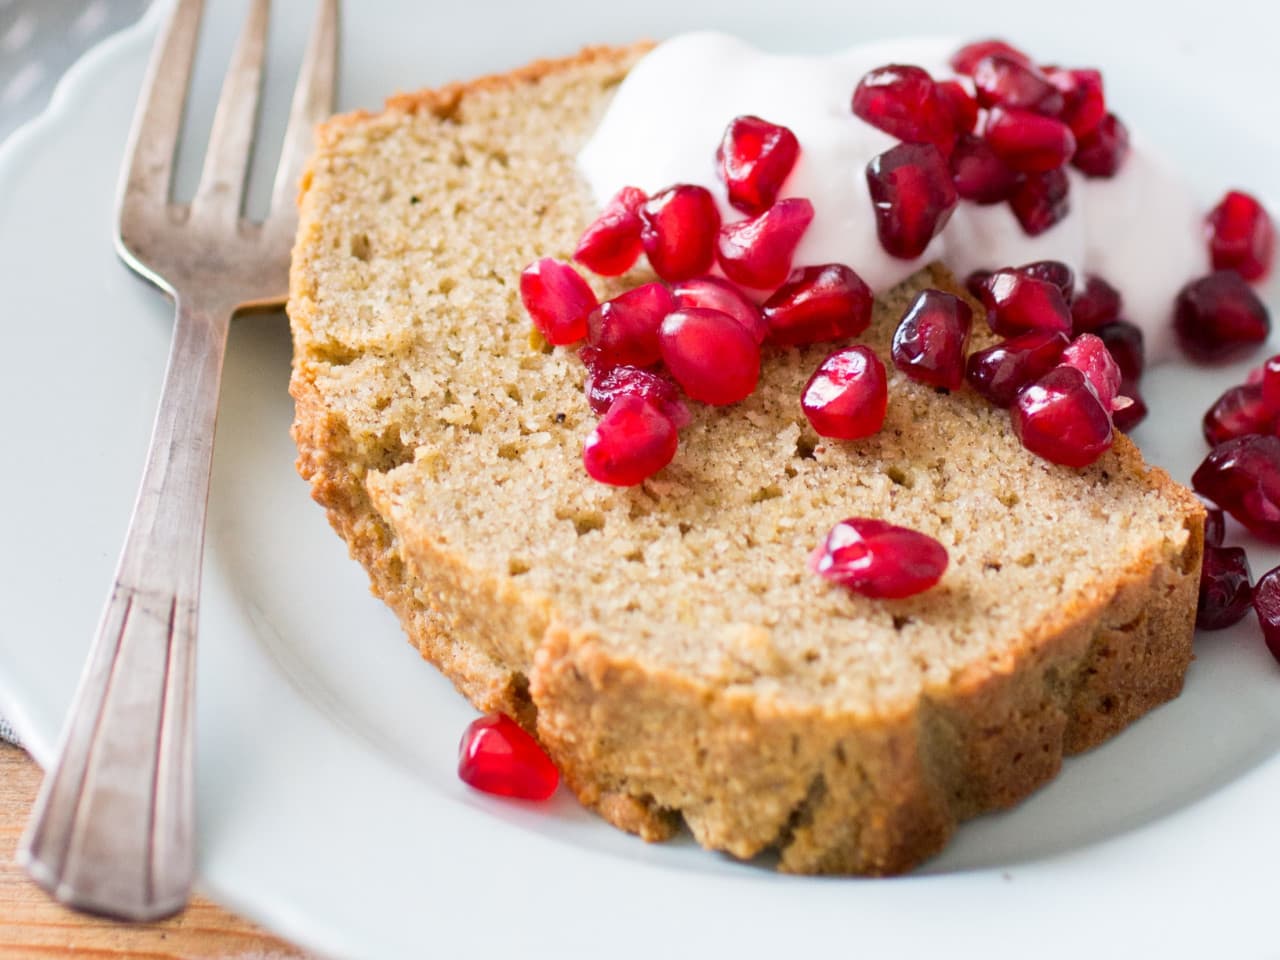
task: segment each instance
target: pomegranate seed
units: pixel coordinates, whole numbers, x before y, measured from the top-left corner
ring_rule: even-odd
[[[1069,127],[1059,120],[1023,109],[995,107],[988,114],[985,132],[986,141],[1008,166],[1019,172],[1032,173],[1043,172],[1059,168],[1071,158],[1076,148],[1076,140]]]
[[[1009,407],[1024,386],[1042,376],[1058,365],[1062,353],[1068,344],[1066,333],[1052,331],[1030,331],[969,355],[965,377],[977,392],[999,407]]]
[[[534,800],[545,800],[553,794],[559,782],[559,776],[554,764],[534,739],[505,714],[493,713],[473,721],[466,729],[460,743],[458,773],[461,780],[479,790],[492,794]]]
[[[967,134],[960,137],[950,157],[949,164],[956,192],[961,198],[981,204],[999,203],[1010,198],[1020,178],[995,152],[985,140]]]
[[[981,301],[985,290],[986,285],[994,271],[978,269],[971,272],[964,281],[966,289],[970,294],[974,298]]]
[[[647,366],[658,362],[660,358],[656,333],[663,318],[674,309],[674,302],[667,288],[660,283],[653,282],[641,285],[599,305],[587,318],[587,341],[598,350],[599,362],[606,366],[621,365]]]
[[[929,289],[920,292],[912,302],[897,329],[892,342],[892,357],[896,366],[912,379],[933,386],[956,390],[964,381],[966,353],[972,318],[971,307],[957,296],[937,290]]]
[[[1072,305],[1074,296],[1075,282],[1074,273],[1068,265],[1059,261],[1049,260],[1030,262],[1015,268],[1015,272],[1031,278],[1045,281],[1053,284],[1059,288],[1068,307]]]
[[[947,550],[937,540],[920,532],[872,518],[849,518],[833,526],[821,545],[810,555],[809,568],[811,572],[862,595],[875,598],[897,599],[915,595],[935,585],[945,572],[948,562]]]
[[[1136,381],[1140,379],[1144,368],[1144,336],[1141,328],[1125,320],[1115,320],[1097,328],[1095,333],[1103,342],[1119,367],[1122,378],[1127,381]]]
[[[1131,401],[1128,405],[1112,411],[1112,416],[1114,427],[1124,433],[1128,433],[1145,419],[1149,412],[1136,382],[1122,381],[1119,395]]]
[[[1071,330],[1070,313],[1060,288],[1057,284],[1025,274],[1016,269],[1003,269],[992,273],[980,298],[987,310],[987,320],[992,331],[1002,336],[1012,336],[1031,330],[1046,330],[1067,333]]]
[[[850,268],[841,263],[799,268],[793,271],[784,285],[765,301],[761,311],[769,328],[769,342],[785,346],[807,344],[842,339],[860,334],[870,324],[873,296],[865,282]]]
[[[587,334],[587,315],[598,305],[596,296],[584,279],[569,265],[550,258],[543,258],[530,265],[521,273],[520,284],[521,299],[535,326],[548,342],[554,345],[567,345],[582,339]]]
[[[893,256],[911,260],[921,255],[932,239],[947,223],[957,203],[957,195],[948,166],[941,153],[931,144],[901,143],[876,157],[868,164],[866,175],[876,217],[877,232],[882,246]]]
[[[1108,411],[1112,410],[1117,397],[1122,379],[1121,370],[1101,339],[1093,334],[1082,334],[1065,349],[1061,361],[1080,370],[1090,382],[1103,405]]]
[[[1094,130],[1107,113],[1101,72],[1091,69],[1069,69],[1050,68],[1044,72],[1049,82],[1064,95],[1064,106],[1058,117],[1070,126],[1077,139]]]
[[[1240,621],[1249,610],[1253,597],[1253,590],[1250,582],[1251,574],[1245,550],[1239,547],[1210,546],[1206,544],[1201,571],[1196,619],[1196,627],[1203,630],[1217,630],[1226,628]]]
[[[977,101],[961,83],[955,80],[947,80],[936,83],[935,87],[936,95],[951,117],[954,129],[959,134],[967,134],[973,132],[977,124],[979,113]]]
[[[670,380],[658,373],[628,365],[605,368],[598,367],[588,364],[586,390],[589,406],[598,415],[604,415],[619,397],[627,395],[637,396],[648,401],[658,408],[678,430],[690,421],[689,411],[681,400],[678,387]]]
[[[640,234],[642,225],[638,207],[648,198],[637,188],[629,186],[622,188],[606,205],[601,213],[584,232],[574,253],[575,260],[599,275],[616,276],[626,272],[634,265],[642,250]]]
[[[989,108],[998,106],[1024,109],[1048,116],[1057,116],[1063,109],[1065,101],[1063,94],[1043,73],[1023,60],[996,53],[980,59],[974,66],[972,75],[979,105]]]
[[[1260,384],[1242,384],[1228,389],[1218,398],[1205,414],[1202,423],[1203,434],[1211,447],[1232,439],[1250,434],[1268,434],[1273,432],[1276,418],[1273,412],[1267,409],[1263,401],[1262,388]]]
[[[917,66],[891,64],[870,71],[862,77],[855,89],[852,100],[852,112],[868,123],[907,143],[932,144],[944,155],[950,152],[955,140],[956,128],[949,106],[938,97],[933,80],[927,71]]]
[[[1059,365],[1020,391],[1013,406],[1012,417],[1015,432],[1028,450],[1054,463],[1072,467],[1083,467],[1096,461],[1112,444],[1112,422],[1109,410],[1105,408],[1084,374],[1073,366]]]
[[[1104,324],[1117,319],[1120,315],[1122,304],[1120,293],[1102,278],[1092,274],[1086,274],[1083,289],[1076,294],[1071,303],[1073,330],[1076,334],[1095,331]]]
[[[1029,57],[1003,40],[990,39],[969,44],[963,47],[952,56],[949,62],[951,67],[957,74],[968,75],[972,74],[978,63],[985,58],[996,55],[1000,55],[1026,65],[1030,65],[1032,61]]]
[[[1196,491],[1222,508],[1258,536],[1273,541],[1280,541],[1280,438],[1269,435],[1250,434],[1225,441],[1211,451],[1192,476],[1192,485]]]
[[[1025,233],[1030,236],[1036,236],[1046,231],[1064,218],[1069,211],[1068,193],[1069,182],[1064,172],[1059,169],[1026,176],[1015,189],[1010,199],[1010,206]]]
[[[1274,415],[1280,415],[1280,355],[1276,355],[1267,359],[1261,368],[1261,374],[1257,381],[1261,384],[1263,405]]]
[[[760,214],[773,205],[783,183],[791,171],[799,153],[799,144],[792,131],[785,127],[768,122],[756,116],[745,115],[735,118],[728,126],[716,153],[717,167],[726,186],[730,205],[749,215]]]
[[[1265,574],[1259,579],[1253,594],[1253,607],[1259,621],[1267,648],[1275,659],[1280,663],[1280,566]]]
[[[1204,530],[1204,543],[1209,546],[1222,546],[1225,535],[1225,518],[1222,510],[1206,504],[1206,516]]]
[[[641,396],[625,394],[618,397],[586,439],[583,451],[583,463],[588,475],[600,482],[617,486],[632,486],[640,483],[670,463],[678,448],[677,428],[658,406]]]
[[[802,392],[801,407],[817,433],[822,436],[838,439],[857,439],[875,434],[882,426],[887,407],[887,383],[884,365],[872,350],[864,346],[855,346],[836,351],[827,357],[810,378]]]
[[[1275,227],[1270,217],[1257,199],[1246,193],[1232,190],[1228,192],[1206,218],[1213,269],[1234,269],[1246,280],[1255,281],[1263,279],[1268,272],[1273,258],[1275,242]]]
[[[752,334],[757,343],[762,343],[769,331],[759,307],[733,284],[715,276],[707,276],[681,282],[670,289],[677,308],[697,307],[718,310],[731,316]]]
[[[715,241],[720,225],[719,213],[711,193],[700,185],[678,184],[653,196],[640,207],[642,222],[641,238],[643,247],[654,270],[664,281],[677,282],[708,272],[714,260]]]
[[[1110,178],[1116,174],[1128,153],[1129,147],[1129,136],[1126,126],[1113,114],[1107,114],[1093,129],[1079,138],[1076,151],[1070,162],[1088,177]]]
[[[692,399],[714,405],[726,405],[745,399],[756,387],[760,369],[760,349],[753,336],[729,315],[705,308],[688,308],[671,312],[662,323],[659,338],[663,360],[675,379]]]
[[[752,218],[722,225],[718,238],[718,257],[721,268],[730,279],[745,286],[757,288],[775,288],[785,281],[790,272],[792,257],[802,235],[813,218],[813,207],[808,199],[788,198],[777,202],[764,212]]]
[[[1250,286],[1235,271],[1221,270],[1187,284],[1178,294],[1175,304],[1175,329],[1184,352],[1194,359],[1207,362],[1223,361],[1236,357],[1267,338],[1270,328],[1269,313]]]

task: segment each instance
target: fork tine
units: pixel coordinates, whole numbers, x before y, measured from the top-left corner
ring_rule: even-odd
[[[273,217],[280,211],[292,211],[296,189],[303,165],[313,146],[313,131],[315,126],[333,111],[336,83],[338,26],[338,0],[321,0],[315,22],[296,85],[287,129],[273,187],[270,213]]]
[[[244,182],[250,160],[261,85],[270,4],[270,0],[253,0],[238,41],[221,90],[200,180],[192,205],[194,213],[207,212],[220,219],[235,221],[239,214]]]

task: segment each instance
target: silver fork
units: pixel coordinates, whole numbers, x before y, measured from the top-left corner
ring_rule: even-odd
[[[337,0],[322,0],[296,87],[267,219],[255,224],[242,217],[243,189],[254,136],[270,0],[253,0],[223,85],[199,184],[190,205],[169,202],[172,172],[202,12],[203,0],[179,0],[156,44],[135,116],[119,194],[116,248],[126,263],[176,301],[173,339],[144,473],[116,576],[60,744],[59,759],[46,776],[18,855],[40,886],[73,907],[130,919],[154,919],[180,910],[189,897],[194,871],[193,722],[194,658],[205,517],[221,370],[231,316],[243,307],[280,305],[286,296],[289,255],[296,224],[294,194],[301,166],[312,146],[312,127],[332,110],[337,50]]]

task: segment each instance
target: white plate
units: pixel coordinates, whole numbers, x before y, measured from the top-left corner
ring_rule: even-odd
[[[292,470],[287,326],[279,317],[239,320],[232,334],[217,447],[199,658],[199,857],[202,890],[286,936],[336,956],[605,954],[623,958],[712,951],[746,957],[825,952],[846,945],[863,953],[1076,956],[1140,945],[1143,954],[1259,956],[1273,949],[1274,873],[1280,854],[1274,797],[1280,796],[1280,676],[1250,625],[1201,638],[1185,694],[1106,746],[1067,763],[1060,779],[1012,812],[966,824],[946,853],[913,876],[890,881],[793,879],[699,851],[687,841],[652,847],[605,827],[563,794],[542,808],[472,794],[454,778],[454,747],[472,711],[405,643]],[[67,77],[47,115],[17,136],[0,155],[0,289],[7,359],[0,373],[6,467],[0,474],[6,524],[0,547],[0,706],[41,761],[47,761],[78,674],[128,516],[162,371],[170,324],[168,304],[118,264],[108,242],[122,144],[159,11],[95,50]],[[430,15],[409,0],[349,2],[344,25],[343,106],[373,106],[387,92],[508,67],[595,41],[662,35],[711,23],[779,49],[818,49],[918,30],[1011,35],[1046,59],[1104,65],[1113,104],[1188,170],[1207,202],[1228,185],[1245,184],[1280,211],[1280,135],[1274,103],[1280,71],[1270,45],[1280,28],[1272,5],[1236,3],[1165,5],[1157,23],[1136,6],[1081,1],[1048,15],[1005,1],[979,16],[973,4],[811,4],[808,14],[651,0],[622,7],[581,3],[437,5]],[[1194,423],[1219,390],[1241,379],[1247,364],[1211,373],[1179,365],[1156,370],[1147,384],[1155,414],[1137,435],[1148,455],[1185,481],[1204,451]],[[205,129],[241,5],[220,3],[209,23],[197,73],[193,131]],[[270,75],[291,78],[310,16],[308,2],[278,4]],[[1280,561],[1280,554],[1250,543],[1257,573]],[[267,101],[267,129],[280,130],[284,96]],[[191,188],[200,136],[182,166],[180,189]]]

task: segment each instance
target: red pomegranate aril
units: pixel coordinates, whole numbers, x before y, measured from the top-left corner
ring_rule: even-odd
[[[1044,330],[1068,333],[1071,329],[1071,315],[1060,287],[1054,283],[1025,274],[1015,269],[1003,269],[991,274],[980,298],[987,310],[987,320],[992,331],[1002,336],[1013,336],[1032,330]]]
[[[1233,270],[1220,270],[1187,284],[1179,293],[1175,302],[1175,329],[1180,344],[1185,353],[1193,359],[1205,362],[1220,362],[1238,357],[1266,339],[1270,330],[1270,318],[1267,309],[1247,282]]]
[[[808,566],[811,572],[864,596],[875,598],[898,599],[914,595],[932,587],[941,579],[948,565],[948,554],[942,544],[928,535],[873,518],[849,518],[833,526],[824,540],[811,554]]]
[[[1071,159],[1072,165],[1089,177],[1109,178],[1117,173],[1129,152],[1129,136],[1126,126],[1113,114],[1107,114],[1092,130],[1078,138],[1076,150]]]
[[[1068,126],[1059,120],[1024,109],[996,106],[989,112],[984,133],[987,142],[1012,170],[1027,173],[1040,173],[1059,168],[1071,158],[1076,148],[1076,139]]]
[[[1119,367],[1123,381],[1138,381],[1142,376],[1145,360],[1144,335],[1142,329],[1134,324],[1124,320],[1115,320],[1097,327],[1094,332],[1103,342]]]
[[[798,268],[793,271],[785,283],[766,300],[762,307],[762,313],[769,329],[769,343],[786,346],[809,344],[853,337],[863,332],[870,323],[873,297],[869,287],[851,268],[842,264],[828,264]]]
[[[643,248],[655,273],[668,282],[682,281],[708,272],[714,262],[715,244],[720,225],[720,216],[711,193],[704,187],[687,184],[678,184],[653,196],[639,208],[642,221],[641,237]]]
[[[586,392],[589,405],[597,415],[603,416],[620,396],[631,395],[647,400],[654,405],[679,429],[690,421],[689,411],[680,398],[680,392],[675,383],[659,373],[628,365],[601,367],[588,363],[588,374],[586,382]]]
[[[1071,301],[1071,308],[1074,333],[1093,332],[1103,325],[1119,318],[1122,307],[1121,295],[1117,290],[1098,275],[1086,274],[1083,289],[1079,290]]]
[[[1213,269],[1233,269],[1250,282],[1262,280],[1268,273],[1273,259],[1275,244],[1275,226],[1267,212],[1256,198],[1249,194],[1234,190],[1228,192],[1207,216],[1206,223]]]
[[[998,39],[989,39],[969,44],[959,49],[950,59],[949,64],[958,74],[967,75],[972,74],[978,63],[989,56],[999,55],[1026,65],[1032,65],[1030,57],[1006,42]]]
[[[688,308],[671,312],[663,322],[659,334],[662,358],[671,374],[690,398],[713,405],[726,405],[740,401],[752,393],[758,381],[760,368],[760,348],[751,334],[729,315],[704,308]]]
[[[474,788],[491,794],[533,800],[545,800],[554,793],[559,781],[558,770],[536,740],[505,714],[493,713],[475,720],[466,728],[460,744],[458,770],[459,778]]]
[[[1227,389],[1206,412],[1202,421],[1203,434],[1209,445],[1214,447],[1229,440],[1251,434],[1273,434],[1276,421],[1274,412],[1267,409],[1263,401],[1262,388],[1260,384],[1242,384]]]
[[[896,330],[892,343],[891,354],[895,365],[912,379],[932,386],[955,390],[964,382],[966,354],[972,319],[972,311],[969,305],[957,296],[938,290],[928,289],[920,292],[913,301]]]
[[[972,75],[979,105],[988,108],[999,106],[1030,110],[1042,115],[1057,116],[1063,109],[1065,101],[1062,91],[1053,85],[1045,75],[1032,65],[1000,53],[996,53],[981,59],[974,65]]]
[[[933,238],[946,224],[955,208],[958,197],[947,162],[933,144],[901,143],[876,157],[868,164],[866,176],[875,213],[878,238],[889,255],[904,259],[914,259],[923,253]]]
[[[983,299],[985,289],[988,282],[994,271],[979,269],[973,271],[966,277],[964,282],[966,290],[976,299],[980,301]]]
[[[607,366],[619,365],[650,366],[660,360],[657,338],[657,332],[662,320],[675,306],[673,297],[662,283],[651,282],[629,290],[601,304],[588,315],[587,342],[598,351],[599,362]]]
[[[705,276],[678,283],[671,288],[671,293],[677,308],[699,307],[718,310],[731,316],[752,334],[757,343],[762,343],[768,334],[769,328],[758,306],[732,283],[718,277]]]
[[[782,185],[793,168],[799,153],[799,144],[792,131],[786,127],[771,123],[756,116],[744,115],[735,118],[728,126],[716,153],[717,169],[726,185],[730,205],[748,215],[760,214],[774,204]]]
[[[1274,415],[1280,416],[1280,355],[1274,355],[1266,360],[1260,369],[1260,375],[1256,380],[1261,384],[1263,405]]]
[[[887,380],[884,365],[872,350],[864,346],[854,346],[837,351],[827,357],[810,378],[802,392],[800,405],[814,429],[821,436],[839,439],[856,439],[872,435],[880,430],[887,410]]]
[[[1149,411],[1136,382],[1122,381],[1119,394],[1130,401],[1128,405],[1112,411],[1112,418],[1115,429],[1128,434],[1147,417]]]
[[[976,391],[998,407],[1010,407],[1021,388],[1042,376],[1058,365],[1062,353],[1068,344],[1066,333],[1050,331],[1030,331],[969,355],[965,377]]]
[[[1280,663],[1280,566],[1263,575],[1258,581],[1254,590],[1252,604],[1262,630],[1264,641],[1273,658]]]
[[[758,216],[722,225],[717,240],[717,253],[720,266],[730,280],[751,288],[775,288],[784,282],[790,273],[793,254],[800,239],[813,217],[813,207],[808,199],[788,198],[777,202]]]
[[[1081,334],[1063,352],[1061,362],[1080,370],[1086,377],[1106,410],[1111,411],[1119,394],[1122,377],[1121,370],[1101,338],[1094,334]]]
[[[966,134],[960,137],[948,161],[956,192],[959,197],[980,204],[991,204],[1005,201],[1011,196],[1019,181],[1019,175],[1009,167],[984,139]]]
[[[1045,72],[1048,81],[1064,95],[1064,106],[1058,117],[1070,126],[1077,139],[1096,128],[1107,113],[1101,72],[1091,69],[1071,69],[1049,68]]]
[[[1073,366],[1060,365],[1019,391],[1012,412],[1013,428],[1025,448],[1051,462],[1077,468],[1092,464],[1112,445],[1113,427],[1110,412],[1105,408],[1084,374]]]
[[[1016,268],[1016,272],[1028,277],[1052,283],[1061,290],[1065,302],[1069,308],[1074,299],[1075,280],[1074,273],[1068,265],[1059,261],[1051,260],[1042,260],[1025,264]]]
[[[647,198],[639,188],[628,186],[622,188],[605,206],[602,212],[584,232],[574,253],[574,259],[597,274],[607,276],[616,276],[626,272],[635,264],[642,250],[641,235],[642,222],[638,210]]]
[[[1205,504],[1206,516],[1204,527],[1204,541],[1207,546],[1222,546],[1225,536],[1225,518],[1222,510]]]
[[[871,125],[907,143],[932,144],[944,155],[950,152],[956,136],[955,123],[949,108],[938,96],[933,80],[927,71],[917,66],[891,64],[870,71],[863,76],[855,89],[852,100],[852,112]]]
[[[955,131],[959,134],[967,134],[974,131],[979,117],[979,109],[976,99],[971,95],[966,87],[957,80],[947,80],[935,83],[936,94],[951,117]]]
[[[1239,622],[1249,610],[1253,599],[1250,570],[1245,550],[1239,547],[1212,546],[1206,543],[1201,571],[1196,619],[1196,628],[1204,630],[1220,630]]]
[[[1275,542],[1280,541],[1280,438],[1271,435],[1249,434],[1218,444],[1207,456],[1191,477],[1194,490],[1234,517],[1248,529],[1260,537]]]
[[[617,486],[634,486],[651,476],[671,462],[679,446],[677,428],[655,403],[641,396],[624,394],[616,399],[586,439],[583,451],[583,462],[588,475],[600,482]]]
[[[1069,181],[1061,168],[1038,174],[1029,174],[1016,187],[1009,201],[1010,207],[1025,233],[1030,236],[1036,236],[1046,231],[1066,217],[1069,211]]]
[[[520,284],[521,299],[535,326],[548,342],[554,345],[566,345],[575,343],[587,335],[587,315],[598,305],[596,296],[584,279],[571,266],[551,258],[543,258],[530,265],[521,273]]]

